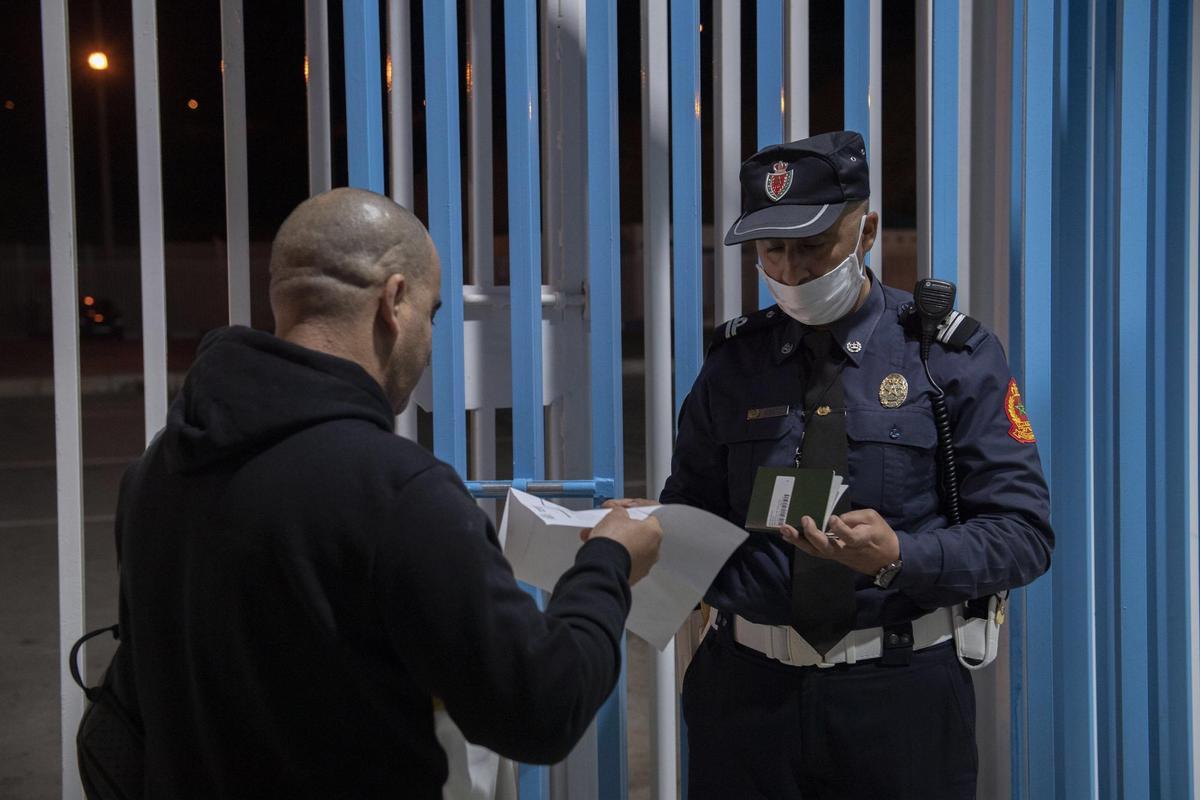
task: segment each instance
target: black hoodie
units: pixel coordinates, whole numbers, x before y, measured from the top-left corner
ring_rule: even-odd
[[[619,671],[621,633],[630,602],[628,551],[611,540],[590,540],[556,589],[544,614],[518,586],[499,548],[494,530],[453,471],[418,445],[394,435],[392,410],[380,386],[358,365],[242,327],[209,334],[160,435],[124,477],[118,511],[122,638],[130,655],[137,700],[146,731],[147,798],[302,798],[440,797],[448,768],[433,731],[433,697],[440,699],[469,740],[521,761],[554,762],[568,753],[614,685]]]

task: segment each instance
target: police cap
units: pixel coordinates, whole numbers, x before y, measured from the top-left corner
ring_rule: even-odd
[[[859,133],[851,131],[836,131],[785,144],[768,146],[746,160],[741,167],[742,213],[727,233],[724,243],[730,245],[750,240],[769,238],[800,238],[818,235],[826,230],[838,219],[847,203],[867,199],[869,195],[869,175],[863,139]]]

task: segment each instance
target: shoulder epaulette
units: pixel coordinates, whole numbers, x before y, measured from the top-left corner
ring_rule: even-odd
[[[706,354],[710,354],[716,349],[728,341],[736,337],[749,335],[785,322],[789,318],[776,304],[749,314],[722,323],[714,329]]]
[[[981,325],[979,321],[958,311],[952,310],[939,325],[935,339],[949,349],[954,350],[963,350],[971,338],[979,329]],[[906,303],[900,310],[899,316],[902,325],[919,334],[920,324],[916,314],[911,303]]]

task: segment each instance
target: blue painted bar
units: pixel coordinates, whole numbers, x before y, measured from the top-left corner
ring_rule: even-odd
[[[466,487],[471,494],[480,498],[504,498],[510,488],[547,498],[610,498],[614,496],[612,482],[600,480],[578,480],[556,481],[534,480],[519,478],[511,480],[465,481]]]
[[[844,0],[844,71],[843,100],[844,106],[843,123],[845,130],[853,130],[862,134],[869,158],[873,155],[870,139],[869,87],[870,75],[870,0]]]
[[[1147,265],[1151,233],[1150,200],[1150,82],[1153,41],[1151,30],[1152,8],[1144,3],[1123,3],[1121,9],[1120,133],[1119,156],[1121,196],[1118,214],[1119,226],[1118,316],[1123,334],[1117,342],[1118,374],[1116,397],[1118,405],[1116,486],[1121,488],[1117,503],[1119,616],[1120,790],[1123,797],[1147,797],[1151,758],[1149,633],[1148,530],[1152,509],[1149,441],[1151,436],[1149,393],[1153,390],[1149,368],[1155,353],[1145,334],[1150,328]]]
[[[931,166],[932,176],[931,275],[936,278],[957,282],[958,268],[958,151],[959,0],[932,0],[933,18],[932,55],[933,78],[932,85]]]
[[[1011,117],[1010,140],[1009,279],[1009,300],[1008,351],[1010,367],[1019,381],[1024,379],[1022,286],[1021,280],[1022,268],[1023,171],[1019,168],[1024,158],[1023,124],[1024,114],[1025,49],[1024,31],[1025,19],[1023,2],[1013,2],[1012,7],[1012,44],[1010,113]],[[1014,800],[1022,800],[1028,795],[1027,782],[1025,695],[1025,591],[1019,588],[1010,594],[1008,621],[1009,630],[1010,688],[1010,757],[1011,795]]]
[[[591,438],[594,475],[613,479],[615,493],[623,492],[623,434],[621,356],[619,161],[616,4],[592,2],[586,5],[587,54],[586,67],[587,124],[588,282],[590,291],[591,407],[592,421]],[[626,679],[624,638],[622,642],[622,671],[616,688],[597,716],[600,797],[622,799],[628,796],[628,762],[626,732]]]
[[[1093,198],[1093,225],[1091,235],[1093,285],[1092,290],[1093,314],[1097,330],[1109,329],[1117,313],[1115,293],[1118,186],[1117,163],[1117,45],[1116,0],[1109,0],[1093,5],[1095,82],[1093,97],[1093,158],[1090,193]],[[1116,587],[1119,561],[1114,521],[1116,514],[1116,407],[1115,403],[1116,369],[1115,336],[1097,336],[1093,341],[1093,467],[1095,486],[1094,500],[1096,577],[1097,586]],[[1117,621],[1119,601],[1112,590],[1096,593],[1096,685],[1098,798],[1116,800],[1119,796],[1119,670]]]
[[[1022,230],[1023,270],[1023,397],[1028,414],[1034,425],[1045,474],[1053,481],[1055,444],[1052,407],[1053,383],[1051,337],[1044,335],[1048,324],[1054,317],[1052,276],[1055,263],[1054,240],[1055,112],[1055,3],[1030,3],[1026,7],[1024,113],[1024,210]],[[1030,798],[1054,797],[1059,776],[1055,745],[1055,700],[1054,622],[1055,618],[1054,585],[1058,575],[1053,571],[1025,589],[1025,694],[1027,786]],[[952,280],[957,271],[953,266],[956,250],[945,239],[957,239],[957,231],[940,237],[935,223],[935,252],[941,240],[941,258],[952,265],[939,270]],[[957,207],[957,170],[946,169],[940,182],[935,179],[935,198],[941,183],[947,183],[941,201]],[[934,217],[944,225],[957,225],[957,211],[947,214],[935,205]],[[943,127],[957,128],[957,114],[945,112],[940,120]],[[957,50],[957,35],[945,31],[942,38],[948,43],[953,38]],[[935,115],[935,166],[938,162],[937,147],[938,123]],[[935,54],[938,22],[935,16]]]
[[[1152,636],[1157,664],[1153,712],[1157,713],[1157,751],[1152,768],[1151,796],[1195,797],[1191,708],[1180,700],[1189,696],[1193,643],[1189,615],[1181,611],[1193,607],[1190,567],[1196,557],[1189,543],[1188,485],[1189,441],[1178,433],[1193,410],[1188,405],[1188,378],[1196,366],[1188,362],[1187,349],[1179,345],[1188,330],[1188,274],[1186,225],[1180,224],[1189,209],[1188,170],[1174,166],[1189,163],[1189,146],[1198,132],[1190,130],[1190,43],[1194,6],[1186,0],[1165,0],[1157,5],[1154,132],[1154,229],[1152,270],[1155,277],[1154,331],[1155,367],[1156,532],[1155,621]]]
[[[670,8],[670,41],[672,65],[670,80],[670,106],[671,128],[674,332],[676,413],[699,372],[703,360],[702,343],[703,297],[702,293],[701,156],[699,41],[699,0],[672,0]]]
[[[758,149],[784,142],[784,95],[785,87],[784,48],[786,25],[783,0],[757,0],[756,11],[756,44],[757,122],[756,141]],[[774,304],[774,300],[761,276],[757,282],[759,307],[764,308]],[[674,48],[672,58],[674,67]],[[674,130],[674,118],[671,125]]]
[[[517,0],[505,4],[504,17],[510,274],[510,305],[513,437],[513,487],[524,491],[544,477],[544,424],[542,354],[540,159],[539,142],[537,10],[535,0]],[[545,800],[550,797],[549,767],[524,764],[519,765],[519,792],[522,800]],[[543,607],[542,593],[533,586],[521,586]]]
[[[423,6],[429,230],[441,260],[441,307],[434,330],[434,350],[433,354],[434,450],[438,457],[452,465],[460,475],[466,476],[466,435],[462,288],[463,274],[460,125],[459,121],[458,28],[455,4],[450,3],[430,3]]]
[[[343,7],[343,23],[346,99],[348,175],[350,185],[382,194],[385,190],[384,173],[382,100],[379,17],[378,0],[345,0]]]
[[[1052,626],[1039,625],[1040,633],[1053,643],[1053,670],[1048,673],[1034,667],[1030,674],[1030,684],[1050,683],[1044,690],[1031,692],[1031,698],[1049,691],[1054,697],[1054,718],[1058,721],[1053,740],[1056,797],[1093,797],[1096,791],[1095,575],[1094,520],[1086,511],[1093,507],[1092,320],[1092,259],[1076,255],[1092,233],[1090,156],[1094,122],[1090,112],[1091,74],[1090,0],[1058,0],[1057,11],[1056,91],[1053,112],[1055,174],[1051,195],[1053,203],[1054,259],[1050,268],[1052,305],[1051,337],[1039,337],[1039,347],[1053,354],[1053,382],[1048,406],[1036,394],[1027,404],[1040,438],[1045,425],[1040,414],[1048,407],[1053,428],[1051,441],[1042,440],[1041,451],[1052,450],[1048,465],[1057,547],[1050,577],[1055,615]],[[1057,267],[1070,259],[1075,267],[1069,271]],[[1077,187],[1083,187],[1082,202]]]

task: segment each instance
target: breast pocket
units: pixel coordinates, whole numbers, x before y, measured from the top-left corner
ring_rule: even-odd
[[[890,519],[910,519],[928,512],[931,499],[937,492],[936,429],[932,415],[927,409],[912,407],[901,409],[879,409],[851,410],[847,418],[847,430],[851,445],[851,492],[856,505],[874,508]]]
[[[793,429],[793,422],[790,416],[753,420],[741,420],[721,432],[727,448],[727,478],[730,508],[743,513],[747,507],[755,473],[759,466],[789,466],[792,462],[784,438]]]

